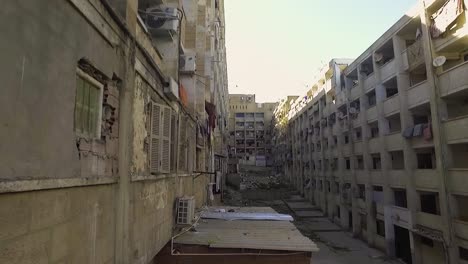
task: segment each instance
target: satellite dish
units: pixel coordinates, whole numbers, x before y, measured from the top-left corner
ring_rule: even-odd
[[[433,66],[435,67],[439,67],[445,64],[446,60],[446,57],[444,56],[440,56],[436,57],[433,61]]]

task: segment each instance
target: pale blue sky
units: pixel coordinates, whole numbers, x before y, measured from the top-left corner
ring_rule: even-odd
[[[255,93],[258,102],[275,101],[288,95],[303,95],[307,89],[305,85],[311,83],[315,74],[322,64],[327,62],[332,58],[354,58],[358,56],[411,8],[416,4],[417,0],[225,0],[226,24],[226,38],[229,86],[229,93]]]

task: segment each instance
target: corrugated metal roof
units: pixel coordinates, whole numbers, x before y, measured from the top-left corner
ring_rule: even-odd
[[[217,219],[200,219],[194,231],[187,232],[175,238],[174,243],[178,244],[201,245],[205,245],[214,248],[233,248],[256,249],[272,250],[291,251],[314,252],[318,251],[317,245],[308,238],[303,236],[291,222],[287,221],[247,220],[237,220],[229,221]],[[276,212],[272,209],[267,207],[254,208],[256,207],[247,207],[243,208],[237,208],[235,212]],[[223,207],[227,210],[230,208]]]

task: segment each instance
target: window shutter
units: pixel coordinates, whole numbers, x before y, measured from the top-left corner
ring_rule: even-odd
[[[163,107],[162,118],[162,135],[161,139],[162,143],[161,162],[161,172],[164,173],[169,173],[170,171],[170,159],[171,161],[170,149],[171,143],[170,145],[171,129],[171,108],[169,107]]]
[[[161,153],[161,113],[161,105],[156,104],[152,102],[151,117],[151,127],[150,158],[150,173],[159,173],[161,169],[160,159]]]
[[[186,117],[185,117],[181,115],[179,121],[179,161],[178,166],[179,170],[184,171],[188,170],[187,169],[186,159],[187,151],[187,136],[186,138],[187,130],[187,122]]]

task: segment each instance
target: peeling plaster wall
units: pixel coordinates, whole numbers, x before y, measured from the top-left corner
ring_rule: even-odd
[[[147,125],[148,124],[146,112],[150,97],[148,93],[148,85],[142,80],[141,76],[137,74],[135,78],[134,100],[133,111],[133,124],[134,128],[133,135],[133,162],[132,171],[135,175],[139,175],[147,173],[148,159],[148,155],[147,150],[145,146],[145,141],[148,134],[148,130]]]

